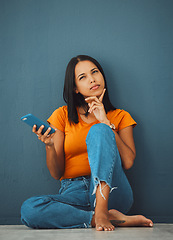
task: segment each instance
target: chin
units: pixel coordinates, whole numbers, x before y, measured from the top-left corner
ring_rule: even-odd
[[[96,96],[99,97],[100,97],[103,92],[104,89],[103,88],[100,92],[99,90],[97,94],[96,92]]]

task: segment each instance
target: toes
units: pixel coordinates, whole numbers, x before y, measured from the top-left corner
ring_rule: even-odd
[[[112,225],[109,229],[111,230],[109,231],[112,231],[116,228]]]
[[[115,227],[108,228],[110,229],[110,231],[114,231]]]
[[[104,231],[110,231],[110,228],[108,227],[104,227]]]
[[[109,226],[111,227],[104,227],[104,231],[113,231],[115,229],[114,226]]]
[[[153,222],[150,222],[149,225],[151,227],[153,227]]]
[[[96,225],[96,230],[99,231],[103,231],[103,227],[100,225]]]
[[[103,227],[100,225],[96,225],[96,230],[99,231],[112,231],[116,228],[113,226],[109,227],[103,226]]]
[[[149,221],[147,221],[143,224],[141,224],[145,227],[153,227],[153,223],[150,219]]]
[[[153,227],[153,222],[149,219],[147,219],[147,221],[145,225],[149,227]]]

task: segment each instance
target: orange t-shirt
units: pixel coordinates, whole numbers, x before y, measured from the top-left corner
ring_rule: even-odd
[[[64,149],[65,155],[65,170],[64,174],[61,179],[74,178],[80,176],[90,175],[91,173],[88,158],[87,150],[87,146],[85,141],[89,130],[93,125],[100,122],[97,120],[89,124],[83,121],[80,116],[78,111],[79,123],[77,124],[70,124],[68,120],[68,113],[67,106],[62,106],[54,111],[47,121],[51,124],[56,128],[65,133]],[[136,126],[136,123],[128,112],[120,109],[116,109],[107,113],[107,117],[110,121],[110,122],[114,124],[117,132],[128,126]]]

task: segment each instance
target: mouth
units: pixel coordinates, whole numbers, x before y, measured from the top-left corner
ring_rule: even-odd
[[[100,85],[95,85],[91,87],[90,90],[97,90],[98,89]]]

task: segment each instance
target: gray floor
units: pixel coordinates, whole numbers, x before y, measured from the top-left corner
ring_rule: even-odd
[[[132,227],[130,228],[117,228],[112,232],[98,232],[93,229],[69,229],[61,230],[63,229],[49,230],[33,230],[26,227],[22,225],[0,225],[0,240],[28,240],[32,239],[43,240],[50,240],[48,239],[58,240],[62,239],[63,240],[69,239],[72,240],[76,240],[80,239],[85,240],[97,239],[101,240],[114,239],[122,240],[124,239],[133,240],[138,239],[136,240],[141,240],[146,239],[144,240],[156,239],[173,240],[173,224],[155,224],[153,228]]]

